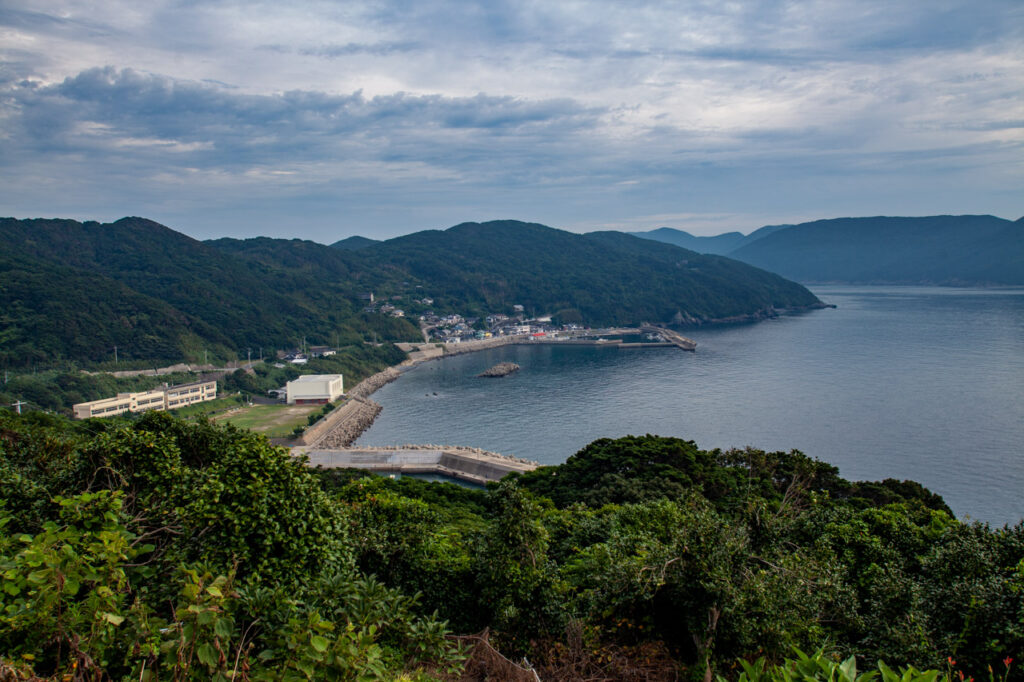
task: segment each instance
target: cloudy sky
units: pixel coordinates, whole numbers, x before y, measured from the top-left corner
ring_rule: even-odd
[[[472,220],[518,218],[578,231],[672,226],[702,235],[835,216],[989,213],[1015,219],[1024,214],[1024,4],[1021,0],[595,1],[586,0],[276,2],[203,0],[0,0],[0,215],[110,220],[126,215],[146,216],[198,238],[265,235],[331,241],[355,234],[380,238]]]

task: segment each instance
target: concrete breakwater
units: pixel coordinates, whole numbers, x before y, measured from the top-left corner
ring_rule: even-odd
[[[330,468],[358,468],[380,473],[429,474],[441,475],[482,485],[489,482],[497,481],[510,473],[524,473],[540,466],[536,462],[473,448],[453,446],[419,445],[407,445],[394,447],[377,447],[337,449],[315,448],[293,448],[293,454],[307,456],[309,465]]]
[[[394,367],[389,367],[365,379],[347,392],[350,397],[367,398],[378,389],[387,384],[395,380],[401,375],[401,371]]]
[[[323,448],[344,448],[350,446],[372,423],[383,408],[376,402],[362,398],[351,396],[344,404],[330,413],[320,422],[307,430],[302,439],[302,444]],[[315,428],[321,424],[325,425],[319,429]]]

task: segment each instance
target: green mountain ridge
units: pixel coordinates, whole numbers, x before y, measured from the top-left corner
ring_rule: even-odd
[[[380,242],[376,240],[357,235],[354,235],[331,244],[332,247],[347,250],[359,250]]]
[[[523,305],[528,313],[560,313],[565,322],[581,320],[593,325],[685,322],[698,324],[729,318],[762,315],[774,308],[790,308],[820,305],[818,299],[801,286],[737,262],[714,256],[705,256],[680,248],[668,248],[621,233],[576,234],[538,224],[506,220],[483,223],[463,223],[443,231],[429,230],[388,240],[361,250],[359,256],[382,269],[393,269],[419,281],[430,283],[435,297],[481,311],[509,309],[513,304]]]
[[[508,221],[460,224],[444,231],[428,230],[351,250],[298,239],[223,239],[201,242],[149,220],[132,216],[108,224],[52,219],[0,219],[0,296],[5,312],[0,361],[13,368],[64,360],[93,363],[111,360],[116,345],[120,361],[170,363],[211,354],[227,360],[248,348],[296,347],[304,337],[309,343],[358,344],[367,339],[415,340],[420,333],[410,321],[362,311],[370,291],[414,312],[428,296],[438,310],[468,314],[511,312],[514,304],[526,305],[528,312],[557,314],[562,321],[592,324],[690,323],[759,318],[781,309],[817,306],[820,302],[802,286],[741,263],[615,233],[575,234],[537,224]]]
[[[682,244],[699,251],[719,253],[801,282],[829,282],[957,285],[1024,285],[1024,219],[1011,221],[988,215],[965,215],[961,216],[837,218],[792,225],[767,226],[737,241],[733,233],[711,237],[697,237],[681,231],[664,228],[636,235],[666,243]]]

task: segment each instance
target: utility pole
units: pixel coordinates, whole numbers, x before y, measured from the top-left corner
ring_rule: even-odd
[[[247,348],[247,364],[251,365],[251,348]]]
[[[116,365],[118,361],[117,351],[117,347],[115,344],[114,348],[115,360],[115,365]]]
[[[207,352],[205,348],[204,351],[204,365],[207,364]]]
[[[12,404],[12,406],[16,408],[16,411],[18,415],[22,414],[21,406],[24,405],[29,404],[25,402],[18,400],[18,401]]]

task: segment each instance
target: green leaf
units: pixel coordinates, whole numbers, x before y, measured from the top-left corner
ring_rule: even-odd
[[[330,643],[328,639],[319,635],[315,635],[311,637],[311,643],[315,650],[321,653],[325,652],[329,646]]]
[[[215,634],[223,639],[229,639],[233,631],[233,625],[230,618],[221,618],[216,621],[214,628]]]
[[[29,573],[28,577],[28,581],[37,584],[45,583],[51,571],[51,570],[47,568]]]
[[[215,648],[209,643],[204,643],[198,648],[197,653],[199,660],[210,667],[215,667],[218,662],[218,657]]]
[[[109,623],[115,626],[119,626],[125,619],[125,617],[110,612],[106,612],[102,614],[102,618]]]

